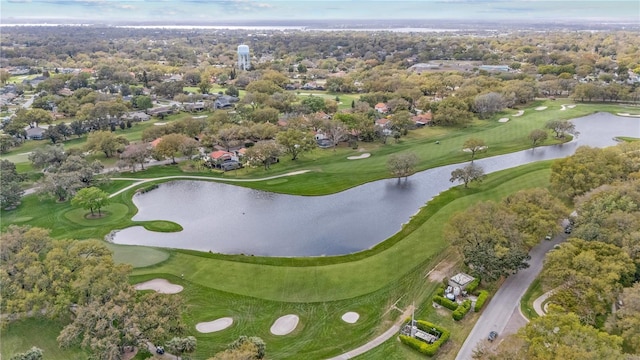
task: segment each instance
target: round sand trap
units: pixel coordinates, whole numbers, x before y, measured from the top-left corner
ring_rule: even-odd
[[[291,315],[286,315],[279,318],[273,324],[270,329],[271,333],[275,335],[286,335],[292,332],[296,327],[299,321],[299,317],[296,315],[289,314]]]
[[[223,330],[227,328],[233,324],[233,318],[229,317],[223,317],[225,318],[220,318],[216,320],[208,322],[201,322],[196,325],[196,330],[201,333],[208,333],[215,332]]]
[[[356,156],[351,156],[347,157],[347,159],[352,160],[364,159],[370,157],[371,154],[369,153],[363,153],[363,154]]]
[[[537,111],[541,111],[547,109],[547,107],[545,106],[539,106],[541,107],[536,107],[535,110]]]
[[[166,123],[162,122],[157,122],[153,124],[156,126],[161,126],[166,125]]]
[[[170,283],[167,279],[154,279],[152,280],[134,285],[135,290],[153,290],[159,293],[168,294],[173,294],[181,292],[183,289],[183,287],[179,285]]]
[[[509,118],[500,118],[498,121],[501,123],[505,123],[509,121]]]
[[[355,312],[348,312],[342,315],[342,320],[348,323],[354,324],[359,318],[359,314]]]
[[[517,117],[524,115],[522,114],[524,114],[524,110],[520,110],[515,114],[512,116]]]

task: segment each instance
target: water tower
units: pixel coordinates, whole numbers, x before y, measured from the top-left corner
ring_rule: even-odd
[[[238,56],[238,61],[237,65],[239,69],[244,70],[249,70],[250,66],[250,56],[249,47],[246,45],[239,45],[237,50]]]

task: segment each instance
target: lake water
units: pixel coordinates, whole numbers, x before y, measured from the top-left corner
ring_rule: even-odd
[[[315,256],[347,254],[367,249],[385,240],[395,233],[429,200],[439,193],[456,185],[449,181],[451,172],[462,165],[454,164],[420,172],[399,183],[395,178],[365,184],[336,194],[310,197],[278,194],[219,183],[200,181],[174,181],[162,184],[154,191],[134,196],[134,202],[139,211],[134,220],[168,220],[181,224],[185,230],[175,233],[162,233],[150,232],[141,227],[132,227],[116,232],[113,243],[189,249],[218,253],[269,256]],[[640,137],[640,119],[615,116],[605,112],[572,120],[581,134],[573,142],[475,160],[488,173],[538,161],[565,157],[574,153],[579,146],[605,147],[615,145],[614,136]],[[295,176],[288,179],[295,182]]]

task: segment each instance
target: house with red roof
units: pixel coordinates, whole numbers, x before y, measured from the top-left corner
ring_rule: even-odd
[[[389,111],[389,109],[387,105],[383,103],[379,103],[374,106],[374,109],[380,113],[388,113]]]
[[[424,113],[416,115],[411,118],[411,120],[415,123],[416,127],[420,127],[431,124],[432,118],[432,113],[430,112],[426,112],[428,113]]]

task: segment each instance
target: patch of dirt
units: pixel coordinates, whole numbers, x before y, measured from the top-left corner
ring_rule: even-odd
[[[446,277],[454,275],[452,272],[452,268],[456,265],[456,261],[451,259],[445,259],[436,265],[432,270],[428,272],[426,276],[429,281],[436,282],[441,282]]]

